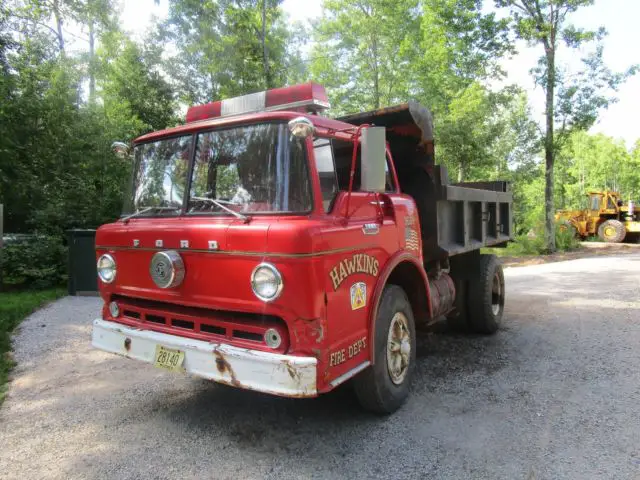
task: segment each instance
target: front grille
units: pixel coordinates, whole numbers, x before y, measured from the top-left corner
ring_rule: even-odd
[[[284,352],[288,347],[288,331],[285,323],[280,317],[260,314],[225,311],[183,306],[169,303],[137,299],[118,295],[114,295],[111,299],[119,304],[122,317],[113,320],[140,328],[206,340],[235,344],[249,348],[271,351]],[[283,340],[282,345],[277,349],[269,348],[264,341],[264,334],[268,328],[274,328],[279,332]]]

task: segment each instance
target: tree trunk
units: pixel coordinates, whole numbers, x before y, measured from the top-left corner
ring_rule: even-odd
[[[273,87],[272,82],[268,60],[266,41],[266,4],[267,0],[262,0],[262,36],[263,58],[263,64],[265,79],[265,85],[267,89],[271,88]]]
[[[64,55],[65,49],[65,45],[62,28],[63,22],[59,8],[59,4],[58,0],[53,1],[53,9],[56,26],[58,40],[59,48],[61,55]]]
[[[89,80],[89,103],[92,104],[95,102],[95,90],[96,86],[95,75],[95,41],[94,22],[92,18],[89,22],[89,62],[88,66]]]
[[[458,175],[457,181],[460,183],[464,182],[465,174],[465,166],[463,161],[461,160],[459,164]]]
[[[372,37],[372,47],[373,67],[374,107],[376,109],[380,108],[380,100],[379,77],[379,72],[378,51],[377,38],[375,34]]]
[[[554,101],[555,75],[555,53],[553,43],[546,42],[545,49],[547,64],[546,107],[546,128],[545,143],[544,147],[545,151],[545,161],[546,165],[545,174],[545,242],[548,253],[556,251],[555,236],[554,199]]]

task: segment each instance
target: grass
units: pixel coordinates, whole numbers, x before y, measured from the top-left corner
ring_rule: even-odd
[[[509,243],[505,248],[489,248],[483,249],[483,253],[491,253],[500,257],[502,256],[515,257],[543,255],[547,254],[543,236],[541,234],[531,238],[525,235],[517,236],[514,241]],[[556,244],[557,252],[565,252],[575,250],[581,247],[578,239],[574,238],[571,232],[556,230]]]
[[[11,332],[19,325],[22,320],[40,307],[66,294],[65,290],[61,288],[46,290],[32,291],[0,292],[0,406],[2,403],[6,393],[6,383],[8,379],[9,373],[14,364],[10,354],[11,345],[10,338]]]

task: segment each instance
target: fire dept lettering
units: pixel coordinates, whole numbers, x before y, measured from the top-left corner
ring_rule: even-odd
[[[362,273],[377,277],[379,270],[379,262],[376,258],[366,254],[355,254],[350,258],[340,261],[330,272],[330,276],[333,284],[334,292],[338,288],[345,279],[349,276],[356,273]]]
[[[337,351],[330,353],[330,367],[334,367],[343,363],[349,359],[353,358],[366,348],[366,337],[362,337],[347,347]]]

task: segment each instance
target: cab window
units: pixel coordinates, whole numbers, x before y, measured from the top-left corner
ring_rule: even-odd
[[[319,177],[322,195],[323,208],[325,212],[330,212],[333,201],[338,191],[338,185],[332,147],[331,140],[323,138],[318,138],[314,140],[314,148],[315,162]]]
[[[593,195],[591,196],[590,205],[590,209],[593,210],[600,210],[600,196],[598,195]]]

